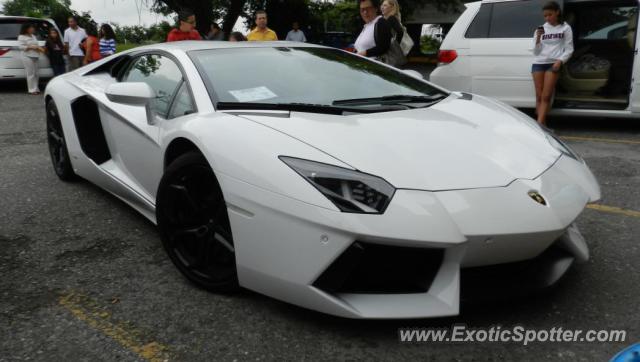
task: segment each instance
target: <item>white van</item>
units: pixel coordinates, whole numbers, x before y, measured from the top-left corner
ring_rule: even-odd
[[[49,19],[42,19],[25,17],[9,16],[0,16],[0,81],[6,79],[25,79],[26,75],[22,61],[22,57],[17,38],[23,23],[30,23],[34,25],[36,29],[35,35],[38,39],[41,46],[44,46],[50,28],[55,28],[59,33],[62,38],[63,34],[58,29],[53,21]],[[47,55],[41,54],[38,61],[39,71],[40,78],[50,78],[54,76]]]
[[[467,8],[454,25],[442,44],[439,54],[439,64],[430,77],[431,81],[448,89],[475,93],[496,98],[518,108],[535,108],[535,94],[531,73],[531,66],[533,59],[533,35],[536,27],[543,24],[542,9],[547,0],[485,0],[467,4]],[[638,50],[636,33],[638,22],[638,0],[555,0],[562,6],[565,19],[573,28],[575,51],[571,59],[563,69],[557,87],[551,114],[562,115],[579,115],[640,118],[640,62],[636,62]]]

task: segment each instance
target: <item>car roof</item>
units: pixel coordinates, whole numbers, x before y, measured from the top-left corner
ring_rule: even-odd
[[[198,40],[194,41],[185,41],[169,42],[147,45],[135,48],[135,50],[150,50],[183,51],[185,52],[201,50],[216,49],[247,48],[266,48],[283,47],[326,48],[323,46],[305,43],[286,41],[278,41],[260,42],[246,41],[238,42]]]
[[[42,21],[53,22],[53,20],[48,18],[39,18],[23,16],[16,16],[0,15],[0,20],[7,19],[25,20]]]

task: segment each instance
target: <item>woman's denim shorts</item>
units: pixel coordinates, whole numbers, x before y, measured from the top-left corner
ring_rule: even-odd
[[[532,68],[531,72],[533,73],[538,72],[542,72],[551,71],[551,67],[552,68],[554,63],[550,63],[548,64],[532,64]]]

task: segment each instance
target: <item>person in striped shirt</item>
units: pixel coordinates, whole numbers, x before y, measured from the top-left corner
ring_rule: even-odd
[[[102,57],[106,57],[115,53],[116,51],[116,47],[115,34],[112,27],[108,24],[103,24],[100,29],[100,36],[99,45],[100,53]]]

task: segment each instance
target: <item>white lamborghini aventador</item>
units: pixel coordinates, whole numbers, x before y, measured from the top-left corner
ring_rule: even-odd
[[[588,203],[600,199],[599,185],[583,160],[559,140],[516,109],[480,96],[446,91],[409,73],[336,49],[288,42],[264,43],[182,42],[148,46],[112,56],[51,81],[46,90],[48,140],[55,172],[64,181],[80,176],[112,193],[158,225],[166,251],[175,265],[188,279],[211,291],[227,291],[242,287],[320,312],[353,318],[405,318],[456,315],[459,311],[460,292],[474,289],[485,295],[520,287],[543,288],[555,283],[574,261],[588,260],[588,249],[574,222]]]

